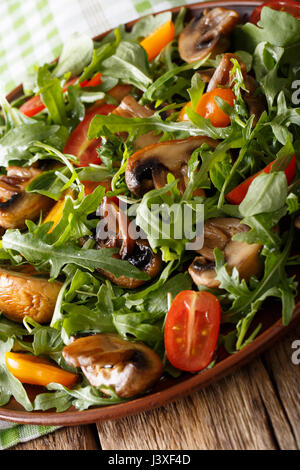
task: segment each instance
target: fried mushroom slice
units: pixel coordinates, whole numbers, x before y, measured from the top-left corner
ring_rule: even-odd
[[[263,95],[257,95],[256,92],[258,85],[254,77],[247,74],[246,66],[244,64],[238,57],[230,53],[224,53],[220,63],[216,69],[210,80],[207,88],[207,92],[211,91],[219,86],[231,87],[233,85],[232,80],[231,73],[233,65],[232,59],[236,59],[239,63],[244,80],[245,87],[247,91],[242,91],[243,98],[246,103],[247,104],[250,116],[254,115],[253,125],[255,126],[264,110],[265,110],[265,105]]]
[[[221,284],[216,278],[214,255],[214,249],[218,247],[223,253],[229,272],[235,267],[238,271],[241,279],[249,280],[251,276],[259,276],[262,270],[262,263],[259,256],[262,246],[259,244],[249,244],[242,242],[232,240],[233,236],[238,233],[249,231],[249,227],[241,223],[239,219],[233,218],[212,218],[205,223],[204,230],[204,243],[202,248],[198,252],[201,256],[195,258],[189,269],[189,273],[197,286],[201,285],[211,288],[218,288]]]
[[[186,181],[187,167],[191,154],[204,143],[213,148],[217,146],[218,142],[208,137],[198,136],[186,139],[166,141],[143,148],[132,155],[128,160],[125,175],[126,184],[131,192],[140,197],[153,188],[160,189],[166,185],[168,173],[172,173],[175,177],[179,179],[179,189],[184,192]]]
[[[133,239],[130,235],[129,230],[130,222],[125,212],[118,207],[113,201],[105,196],[96,214],[101,218],[96,230],[96,240],[98,248],[119,248],[119,253],[113,256],[126,260],[141,270],[148,274],[151,279],[158,275],[161,269],[162,263],[161,256],[153,252],[143,233],[143,238]],[[102,269],[98,269],[98,271],[117,285],[130,289],[143,285],[145,281],[123,276],[117,277],[111,273]]]
[[[124,98],[116,109],[111,113],[125,118],[146,118],[151,117],[155,112],[148,107],[140,105],[133,96],[129,95]],[[139,149],[156,143],[160,140],[161,135],[156,135],[152,131],[145,134],[138,136],[134,143],[134,151]]]
[[[74,367],[80,367],[82,371],[92,386],[99,388],[104,394],[108,391],[100,386],[113,387],[118,396],[122,398],[129,398],[142,393],[148,389],[161,377],[163,370],[163,365],[161,360],[155,352],[143,344],[126,341],[114,334],[99,334],[77,339],[63,349],[63,356],[67,363]]]
[[[1,200],[0,205],[0,227],[7,229],[12,229],[17,228],[21,229],[25,227],[25,220],[32,220],[38,217],[41,211],[45,211],[49,209],[53,203],[51,199],[39,194],[31,193],[27,193],[25,189],[34,179],[42,173],[41,171],[32,167],[27,168],[11,166],[7,168],[7,174],[0,177],[0,196]]]
[[[25,316],[29,316],[39,323],[49,323],[52,317],[59,292],[62,286],[59,281],[49,282],[48,279],[19,272],[15,272],[0,268],[0,309],[5,317],[21,324]]]
[[[228,36],[233,30],[239,21],[240,17],[236,11],[220,7],[209,10],[204,10],[203,15],[199,18],[193,18],[189,24],[184,28],[179,37],[178,46],[180,57],[186,62],[191,63],[203,59],[210,53],[212,58],[225,51],[229,46],[229,41]]]
[[[236,59],[241,67],[241,71],[244,77],[246,76],[246,68],[243,62],[235,55],[231,53],[224,53],[221,60],[210,80],[207,88],[207,92],[211,91],[219,86],[231,87],[232,83],[231,73],[234,63],[233,65],[232,59]]]

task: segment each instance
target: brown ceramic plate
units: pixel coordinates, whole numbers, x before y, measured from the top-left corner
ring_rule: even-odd
[[[177,379],[169,378],[163,378],[151,391],[148,395],[136,399],[129,402],[100,408],[95,408],[80,412],[74,409],[62,413],[50,412],[27,412],[14,400],[4,407],[0,408],[0,419],[27,424],[50,425],[73,425],[90,423],[100,420],[105,420],[123,417],[156,407],[206,386],[232,372],[239,367],[252,359],[293,328],[295,324],[300,322],[300,297],[299,295],[292,321],[288,327],[284,327],[281,322],[281,314],[280,303],[272,302],[267,302],[257,321],[263,325],[260,335],[250,344],[237,353],[230,356],[224,352],[221,352],[218,362],[213,368],[194,375],[186,373]],[[204,7],[224,6],[236,9],[245,21],[254,8],[262,2],[246,0],[244,1],[227,1],[211,2],[194,4],[188,7],[188,12],[191,17],[199,14]],[[42,390],[32,386],[27,388],[31,399]],[[17,98],[23,89],[19,87],[7,97],[11,100]],[[180,7],[172,9],[174,13],[178,13]],[[129,29],[135,22],[127,24]],[[95,39],[103,38],[103,34]],[[300,273],[298,273],[298,281],[300,281]]]

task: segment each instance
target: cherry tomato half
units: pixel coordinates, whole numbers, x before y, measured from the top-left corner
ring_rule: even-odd
[[[167,357],[172,365],[179,369],[192,372],[197,372],[207,367],[212,360],[216,346],[220,328],[221,310],[218,299],[213,295],[205,291],[199,292],[187,290],[179,293],[175,298],[168,313],[166,318],[164,339]]]
[[[75,155],[79,161],[79,166],[89,166],[89,164],[100,164],[101,162],[98,156],[96,149],[101,144],[101,138],[89,140],[87,137],[90,124],[94,116],[99,114],[104,115],[110,114],[115,108],[115,106],[110,104],[101,104],[88,111],[83,121],[79,123],[69,138],[64,149],[64,153]]]
[[[230,88],[216,88],[204,94],[197,105],[195,110],[198,114],[206,119],[209,119],[211,123],[214,127],[227,127],[230,123],[230,117],[223,112],[216,102],[215,97],[220,97],[227,103],[232,106],[234,105],[235,96]]]
[[[298,1],[290,0],[274,0],[272,1],[266,2],[259,6],[255,8],[250,17],[249,22],[250,22],[256,25],[259,21],[261,16],[261,11],[263,7],[268,7],[275,10],[279,11],[283,11],[290,14],[296,18],[296,19],[300,20],[300,4]]]

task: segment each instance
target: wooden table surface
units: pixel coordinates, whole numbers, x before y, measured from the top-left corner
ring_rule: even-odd
[[[300,339],[300,327],[297,327],[291,334],[255,360],[228,377],[201,391],[157,409],[119,420],[60,429],[56,432],[30,442],[18,445],[12,450],[95,450],[99,449],[114,450],[148,449],[153,450],[234,449],[300,449],[300,365],[293,364],[292,355],[295,350],[291,348],[293,342]]]

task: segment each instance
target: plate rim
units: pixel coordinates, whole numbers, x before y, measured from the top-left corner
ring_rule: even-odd
[[[281,318],[268,328],[251,343],[238,352],[222,360],[211,369],[207,369],[161,391],[158,391],[130,401],[118,404],[93,408],[81,411],[73,410],[60,413],[44,411],[35,411],[31,412],[0,407],[0,419],[18,424],[49,425],[65,426],[89,424],[98,421],[117,419],[161,406],[205,387],[232,373],[238,368],[244,365],[289,332],[296,324],[300,323],[300,300],[296,305],[291,322],[288,326],[283,326]],[[237,7],[255,7],[264,2],[260,0],[221,0],[217,1],[199,2],[188,5],[184,5],[163,10],[154,14],[158,14],[164,11],[170,11],[177,14],[183,6],[191,11],[200,10],[206,7],[226,6]],[[19,85],[6,96],[9,101],[14,100],[22,91],[22,85]],[[113,30],[108,30],[93,38],[98,41]],[[125,24],[126,28],[131,28],[140,18],[138,18]]]

